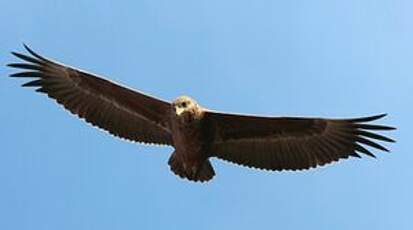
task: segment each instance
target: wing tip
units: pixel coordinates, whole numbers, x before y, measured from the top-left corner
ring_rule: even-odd
[[[361,144],[380,150],[384,152],[391,152],[389,149],[379,144],[374,140],[377,140],[392,143],[396,143],[396,140],[377,134],[373,132],[368,131],[389,131],[398,129],[395,127],[385,125],[365,124],[363,123],[374,121],[385,117],[389,114],[385,113],[377,115],[359,118],[351,120],[351,126],[357,129],[359,133],[356,142],[358,142],[356,145],[356,151],[363,153],[371,157],[376,158],[376,156],[372,154],[373,153],[360,145]],[[374,139],[370,140],[369,139]]]
[[[386,113],[383,113],[379,114],[370,116],[362,117],[351,119],[348,120],[351,122],[358,123],[362,123],[374,121],[385,117],[389,115]]]
[[[18,55],[22,55],[20,53],[13,51],[10,52],[13,56],[18,57],[20,56]]]
[[[27,51],[32,54],[33,53],[35,53],[27,44],[23,42],[22,44],[26,51]]]
[[[397,128],[390,126],[382,125],[378,125],[362,124],[354,124],[354,127],[357,128],[366,130],[370,130],[387,131],[396,130]]]
[[[30,49],[28,45],[25,45],[27,44],[23,42],[22,44],[25,50],[32,54],[32,53],[36,53],[31,49]],[[20,53],[15,51],[10,51],[10,52],[12,55],[17,57],[20,58],[20,56],[24,55]]]
[[[35,87],[42,86],[42,82],[43,84],[42,80],[38,79],[39,80],[35,80],[22,84],[22,87]]]
[[[25,45],[27,44],[23,42],[23,46],[25,50],[26,48],[27,52],[28,52],[34,55],[36,53],[27,45]]]
[[[377,158],[373,153],[361,145],[357,143],[355,145],[355,151],[362,153],[373,158]]]
[[[9,63],[5,65],[7,66],[6,67],[12,68],[16,68],[13,66],[17,63]]]
[[[46,61],[47,63],[48,60],[42,56],[38,54],[25,43],[23,42],[22,44],[25,50],[31,54],[33,56],[43,61]]]

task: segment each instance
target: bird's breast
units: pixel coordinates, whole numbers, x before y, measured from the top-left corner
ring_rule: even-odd
[[[197,123],[183,124],[175,122],[172,129],[172,135],[176,154],[184,161],[197,161],[204,160],[206,155],[204,148],[204,143],[201,126]]]

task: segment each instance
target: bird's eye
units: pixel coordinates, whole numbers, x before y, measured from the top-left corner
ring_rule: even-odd
[[[182,102],[181,106],[185,108],[186,106],[187,108],[187,103],[186,102]]]

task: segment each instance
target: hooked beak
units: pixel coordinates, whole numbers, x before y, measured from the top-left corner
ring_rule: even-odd
[[[175,112],[177,116],[181,116],[185,111],[185,109],[181,108],[177,107],[179,108],[175,108]]]

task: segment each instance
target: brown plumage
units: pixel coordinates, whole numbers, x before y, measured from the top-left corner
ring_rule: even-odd
[[[175,150],[168,162],[173,172],[180,177],[202,182],[210,180],[216,174],[208,158],[215,157],[245,166],[269,170],[302,170],[316,167],[350,157],[360,157],[359,152],[374,157],[374,155],[362,145],[385,151],[389,150],[374,141],[395,142],[391,139],[373,132],[395,129],[388,126],[374,125],[366,123],[382,118],[384,114],[370,117],[351,119],[298,118],[280,117],[265,117],[220,113],[204,109],[191,98],[183,96],[170,103],[118,85],[89,73],[44,58],[25,46],[31,56],[13,52],[12,54],[27,62],[10,64],[7,66],[24,70],[25,71],[9,75],[13,77],[35,78],[35,80],[25,83],[23,87],[37,87],[36,91],[46,94],[74,114],[94,125],[103,129],[116,136],[137,142],[174,146]]]

